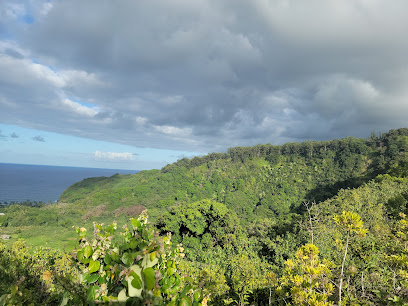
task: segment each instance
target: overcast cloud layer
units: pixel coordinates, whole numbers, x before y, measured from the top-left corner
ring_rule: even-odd
[[[162,148],[202,152],[222,151],[229,147],[269,143],[277,144],[289,141],[323,140],[348,136],[368,137],[370,132],[408,126],[408,39],[408,2],[404,0],[313,0],[307,1],[269,0],[174,0],[170,1],[142,0],[108,1],[104,0],[16,1],[0,0],[0,119],[1,123],[142,147]]]

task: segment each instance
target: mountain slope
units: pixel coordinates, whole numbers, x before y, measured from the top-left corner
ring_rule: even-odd
[[[80,207],[105,205],[111,212],[125,206],[142,205],[147,208],[155,215],[164,208],[183,202],[189,203],[204,199],[210,199],[224,204],[246,220],[251,220],[262,217],[286,218],[289,214],[298,213],[302,206],[303,201],[311,200],[322,201],[334,195],[341,188],[356,187],[382,173],[386,173],[398,168],[404,161],[405,152],[408,147],[408,129],[393,130],[379,137],[373,136],[368,139],[348,138],[323,142],[291,143],[279,146],[265,145],[232,148],[226,153],[215,153],[191,159],[183,159],[173,164],[165,166],[162,170],[143,171],[134,175],[126,176],[117,175],[109,178],[93,178],[82,181],[71,186],[61,195],[59,202],[71,203]]]

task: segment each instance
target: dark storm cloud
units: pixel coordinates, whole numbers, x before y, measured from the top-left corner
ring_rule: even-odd
[[[111,141],[136,146],[187,150],[204,152],[224,150],[230,146],[312,139],[327,139],[351,135],[367,137],[372,132],[407,126],[408,71],[406,30],[408,26],[408,4],[402,0],[394,2],[353,0],[337,1],[317,0],[305,2],[256,0],[252,1],[188,0],[164,1],[122,1],[114,4],[106,0],[99,1],[62,0],[49,2],[29,2],[21,6],[14,6],[12,1],[3,2],[0,12],[11,38],[0,41],[0,92],[1,122],[88,138]],[[33,16],[33,24],[22,23],[18,16],[29,14]]]
[[[14,132],[9,136],[12,138],[19,138],[19,135]]]

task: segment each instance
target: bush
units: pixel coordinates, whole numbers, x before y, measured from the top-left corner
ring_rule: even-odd
[[[87,231],[83,228],[76,228],[80,243],[80,247],[76,250],[75,254],[81,274],[82,281],[88,287],[86,297],[88,303],[113,302],[126,302],[126,304],[137,305],[147,304],[152,305],[199,305],[209,297],[203,295],[202,285],[181,274],[178,268],[179,261],[184,256],[183,249],[180,244],[175,248],[171,248],[171,235],[160,237],[158,233],[148,227],[147,215],[144,211],[137,219],[131,219],[131,227],[124,226],[122,232],[118,233],[116,221],[107,227],[102,224],[94,223],[94,236],[92,240],[87,240]]]

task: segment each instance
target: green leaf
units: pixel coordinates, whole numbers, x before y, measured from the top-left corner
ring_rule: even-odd
[[[180,297],[184,297],[192,287],[191,284],[186,284],[183,290],[180,294]]]
[[[106,230],[108,232],[112,234],[113,234],[113,233],[115,230],[114,225],[111,225],[107,227]]]
[[[106,254],[104,258],[104,261],[106,265],[110,265],[111,261],[111,256],[110,258],[109,254]]]
[[[84,272],[82,275],[82,282],[87,282],[87,280],[90,274],[89,272]]]
[[[156,280],[155,277],[155,272],[153,268],[150,267],[145,269],[144,268],[143,273],[145,278],[146,286],[148,290],[152,290],[154,288]]]
[[[84,258],[81,260],[82,263],[86,265],[86,263],[87,265],[90,261],[89,257],[88,259]]]
[[[99,278],[98,274],[90,274],[87,278],[87,280],[86,278],[87,283],[92,284],[90,283],[95,283],[98,279]]]
[[[18,292],[18,286],[16,285],[12,285],[14,286],[11,286],[10,290],[12,295],[15,296]]]
[[[131,280],[131,284],[134,288],[138,289],[141,289],[143,284],[142,285],[142,281],[140,277],[135,273],[133,273],[132,276],[134,277],[132,281]]]
[[[174,286],[179,286],[181,282],[181,279],[180,278],[176,278],[174,282]]]
[[[93,286],[89,287],[89,288],[87,292],[87,300],[92,304],[94,304],[95,298],[95,296],[96,286]]]
[[[91,260],[89,264],[89,272],[92,273],[98,271],[100,267],[100,262],[98,261]]]
[[[200,291],[196,291],[194,294],[193,299],[195,301],[200,301],[201,296],[201,292]]]
[[[134,239],[129,242],[129,247],[132,249],[136,249],[138,244],[138,242]]]
[[[111,257],[115,262],[119,262],[120,261],[119,256],[116,252],[111,252],[110,257],[111,255]]]
[[[137,219],[132,219],[131,222],[134,229],[140,229],[141,227],[141,222]]]
[[[89,258],[92,255],[93,251],[91,246],[87,245],[88,246],[85,246],[83,251],[83,255],[85,258]]]
[[[100,284],[104,284],[105,283],[106,285],[107,281],[107,277],[105,274],[104,276],[100,276],[98,280],[99,285]]]
[[[83,250],[78,250],[77,255],[77,259],[80,261],[82,261],[83,257],[84,259],[84,254]]]
[[[140,266],[136,265],[133,265],[129,268],[131,269],[131,273],[129,274],[128,283],[128,295],[131,297],[141,297],[143,285],[143,283]],[[139,279],[140,281],[140,288],[136,288],[139,286]]]
[[[123,254],[121,259],[124,264],[128,266],[130,266],[133,262],[133,258],[131,254],[127,252],[123,253]]]

